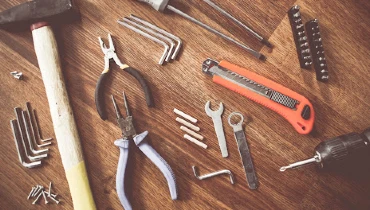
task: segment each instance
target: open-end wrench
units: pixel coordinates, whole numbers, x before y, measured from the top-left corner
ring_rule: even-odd
[[[208,116],[212,118],[214,125],[215,130],[218,140],[220,148],[222,155],[223,158],[228,157],[228,152],[227,148],[225,135],[224,133],[222,121],[221,117],[224,110],[224,107],[222,102],[221,102],[218,110],[214,111],[210,109],[210,101],[207,101],[206,105],[205,103],[205,111]]]

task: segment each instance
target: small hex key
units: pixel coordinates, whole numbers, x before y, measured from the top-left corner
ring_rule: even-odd
[[[160,40],[157,38],[143,31],[132,26],[125,22],[118,20],[117,22],[123,26],[130,29],[131,30],[151,40],[164,46],[165,49],[164,50],[163,54],[160,59],[158,64],[163,65],[164,62],[167,56],[169,50],[169,46],[164,41]]]
[[[158,33],[151,29],[145,27],[135,22],[134,22],[127,18],[123,18],[124,21],[131,24],[131,25],[135,26],[140,29],[146,31],[146,32],[156,36],[157,37],[170,43],[170,49],[168,51],[165,61],[168,62],[171,60],[171,55],[173,50],[175,46],[175,45],[174,41],[167,37],[159,33]]]
[[[31,168],[36,167],[40,165],[41,165],[41,161],[39,161],[28,163],[25,160],[22,153],[21,152],[21,146],[19,142],[20,133],[18,129],[18,124],[17,120],[11,120],[10,123],[13,134],[14,139],[16,148],[18,155],[19,160],[22,165],[27,168]],[[26,148],[23,149],[26,151]]]
[[[177,46],[175,50],[172,55],[171,59],[175,60],[181,48],[182,44],[182,40],[178,37],[162,29],[155,25],[140,18],[132,14],[131,13],[130,18],[146,26],[159,32],[176,41],[177,41]]]

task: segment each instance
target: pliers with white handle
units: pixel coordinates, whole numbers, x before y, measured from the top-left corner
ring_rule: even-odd
[[[120,112],[113,95],[112,94],[112,99],[117,119],[118,124],[122,132],[122,138],[115,141],[114,144],[120,148],[120,154],[117,171],[116,178],[116,187],[117,193],[121,203],[125,210],[131,210],[132,208],[130,203],[125,192],[125,177],[127,164],[128,160],[130,140],[132,139],[136,145],[160,170],[166,178],[169,188],[170,193],[172,200],[177,200],[177,193],[176,180],[173,172],[171,168],[168,164],[147,142],[144,138],[148,135],[148,131],[145,131],[137,135],[133,123],[133,119],[131,115],[129,110],[125,93],[123,93],[124,103],[126,110],[126,118],[124,118]]]
[[[105,66],[103,71],[97,83],[95,93],[95,101],[96,107],[101,119],[106,120],[107,118],[106,113],[104,108],[103,91],[103,83],[109,72],[110,59],[113,59],[116,64],[123,70],[127,72],[137,79],[144,91],[146,100],[148,107],[154,106],[153,98],[149,87],[146,81],[139,71],[121,62],[116,53],[112,38],[110,34],[108,34],[109,48],[106,47],[100,36],[99,39],[100,45],[103,52],[105,56],[104,57]]]

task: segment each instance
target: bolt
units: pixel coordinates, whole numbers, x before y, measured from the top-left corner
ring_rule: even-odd
[[[33,202],[32,204],[35,205],[41,196],[42,194],[41,192]]]
[[[32,188],[27,198],[28,201],[29,199],[35,190],[37,188],[33,187]]]

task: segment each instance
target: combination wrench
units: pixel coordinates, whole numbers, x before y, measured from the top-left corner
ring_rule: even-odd
[[[228,153],[224,131],[221,117],[224,110],[224,107],[222,102],[220,103],[219,108],[218,110],[214,111],[210,109],[210,101],[206,101],[208,102],[205,105],[205,111],[208,116],[212,118],[214,125],[215,130],[219,144],[222,155],[223,158],[228,157]]]
[[[250,189],[257,189],[258,186],[258,182],[256,174],[252,160],[246,137],[242,126],[244,119],[243,115],[238,112],[234,112],[229,115],[228,120],[229,125],[233,128],[234,134],[237,144],[240,156],[242,160],[243,168],[244,168],[248,184]],[[234,116],[239,116],[240,120],[237,124],[233,124],[230,119]]]

